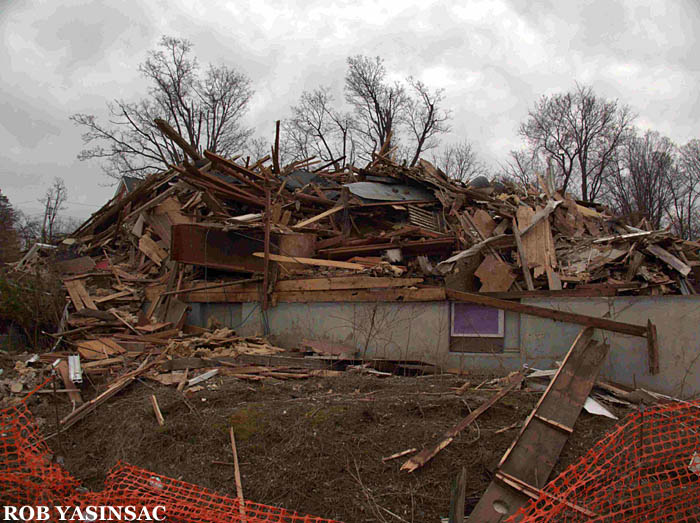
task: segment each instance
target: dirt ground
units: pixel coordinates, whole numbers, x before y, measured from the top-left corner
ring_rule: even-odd
[[[483,376],[379,377],[345,373],[339,377],[289,381],[268,380],[252,384],[227,377],[210,379],[207,389],[187,395],[149,380],[138,380],[74,426],[47,441],[57,456],[61,457],[70,473],[90,489],[100,489],[107,471],[120,460],[171,477],[198,484],[230,496],[236,496],[228,429],[233,426],[236,434],[244,494],[247,499],[351,523],[360,522],[436,522],[448,514],[451,482],[462,465],[467,469],[467,513],[471,510],[488,484],[497,463],[517,433],[517,428],[496,432],[524,420],[542,393],[514,391],[485,413],[427,465],[411,474],[398,470],[406,457],[384,463],[381,458],[414,447],[419,449],[431,443],[489,397],[494,390],[470,390],[458,397],[453,390],[468,380],[476,386]],[[554,472],[559,472],[584,453],[616,423],[612,420],[583,412]],[[56,409],[60,417],[70,411],[67,399],[54,400],[51,394],[37,394],[28,401],[46,435],[56,432]],[[166,424],[159,428],[149,401],[151,393],[157,396]],[[88,385],[84,398],[93,396]]]

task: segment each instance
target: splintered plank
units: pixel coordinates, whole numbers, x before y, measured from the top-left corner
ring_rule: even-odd
[[[163,249],[148,235],[143,235],[139,240],[139,250],[145,254],[150,259],[159,266],[161,265],[162,261],[168,257],[168,253]]]
[[[96,305],[90,296],[81,280],[64,280],[64,284],[68,292],[70,298],[77,312],[87,307],[88,308],[94,310],[98,310]]]
[[[516,219],[512,219],[512,227],[519,258],[527,288],[531,291],[534,290],[534,283],[530,272],[529,265],[525,252]]]
[[[424,465],[455,439],[457,435],[471,424],[482,414],[501,399],[522,382],[525,376],[521,371],[511,378],[508,384],[496,394],[473,411],[457,425],[445,433],[438,443],[432,446],[424,449],[419,453],[409,459],[402,465],[401,470],[406,470],[411,472]]]
[[[656,326],[648,319],[647,328],[648,332],[647,339],[649,372],[651,375],[660,373],[658,342]]]
[[[274,254],[269,254],[269,259],[273,261],[282,262],[292,262],[318,266],[323,266],[341,268],[359,270],[364,270],[365,266],[357,264],[346,262],[330,260],[306,258],[302,257],[291,257]],[[260,252],[254,252],[253,256],[260,258],[264,258],[266,253]]]
[[[495,477],[470,515],[469,520],[476,522],[500,522],[514,513],[545,486],[589,394],[608,351],[608,346],[592,340],[593,328],[586,328],[581,331],[572,345],[560,367],[536,406],[526,420],[520,432],[500,461]]]
[[[478,277],[482,283],[479,292],[499,292],[509,290],[515,279],[515,277],[506,263],[498,259],[492,255],[488,255],[473,274]]]
[[[117,344],[115,341],[108,338],[101,338],[97,340],[90,340],[78,342],[78,351],[83,358],[91,360],[99,360],[106,359],[116,354],[122,354],[126,352],[126,350]]]
[[[77,282],[77,280],[64,280],[64,285],[66,288],[72,303],[76,311],[79,311],[85,308],[85,306],[80,295],[77,290],[75,285]]]
[[[96,298],[93,299],[93,302],[97,304],[102,303],[132,295],[132,292],[128,290],[123,290],[125,291],[120,291],[109,295]]]
[[[690,267],[682,261],[664,249],[657,245],[647,245],[646,250],[653,255],[661,260],[684,276],[687,277],[691,271],[691,267]]]
[[[275,290],[283,292],[290,291],[320,291],[354,289],[370,289],[403,287],[407,287],[419,284],[423,282],[423,278],[402,278],[359,276],[339,276],[341,277],[301,279],[278,281],[275,286]]]
[[[157,422],[160,426],[164,426],[164,419],[158,404],[157,399],[155,395],[151,395],[150,398],[151,403]]]
[[[292,226],[293,229],[298,228],[302,228],[312,224],[334,214],[339,211],[343,209],[343,206],[336,206],[321,213],[315,216],[302,221]]]

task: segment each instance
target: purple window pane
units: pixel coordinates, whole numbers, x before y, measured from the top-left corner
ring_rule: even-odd
[[[490,335],[492,336],[501,334],[500,327],[501,311],[497,309],[475,305],[467,303],[454,303],[452,320],[453,324],[452,335]]]

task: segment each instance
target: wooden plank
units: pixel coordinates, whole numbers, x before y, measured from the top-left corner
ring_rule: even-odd
[[[493,298],[487,296],[445,289],[448,298],[455,301],[462,301],[484,306],[491,307],[554,320],[582,325],[625,334],[643,337],[647,337],[647,327],[620,322],[612,320],[552,309]]]
[[[508,291],[515,280],[515,277],[511,271],[509,265],[490,254],[483,261],[473,275],[478,277],[482,283],[479,292],[493,292]]]
[[[155,395],[151,395],[150,397],[150,401],[153,408],[156,419],[159,425],[160,426],[164,426],[164,419],[159,407],[156,396]]]
[[[658,342],[656,326],[648,319],[647,328],[648,332],[647,337],[648,359],[649,369],[649,373],[653,375],[658,374],[660,371],[659,357]]]
[[[143,235],[139,240],[138,246],[140,251],[144,253],[150,259],[159,266],[168,257],[168,253],[163,249],[148,235]]]
[[[533,227],[534,221],[535,213],[530,207],[524,206],[519,206],[516,212],[517,222],[520,231],[521,239],[525,253],[529,266],[534,272],[534,279],[545,273],[545,268],[546,264],[545,259],[546,254],[545,247],[545,223],[539,222]],[[527,236],[522,235],[524,230],[531,231]]]
[[[410,289],[394,288],[373,290],[369,289],[322,291],[308,291],[274,292],[274,298],[277,302],[298,303],[331,302],[392,302],[396,301],[413,302],[442,301],[446,299],[445,289],[440,287],[425,287],[427,288]],[[218,290],[193,292],[185,295],[182,299],[190,303],[200,303],[204,302],[219,303],[247,303],[259,301],[259,293],[247,292],[236,292],[229,289],[222,289]]]
[[[236,445],[233,427],[230,427],[230,438],[234,462],[234,474],[237,496],[239,503],[239,509],[244,522],[245,520],[245,502],[243,494],[241,478],[239,465]],[[279,133],[279,120],[277,129]]]
[[[685,277],[687,277],[691,271],[691,267],[658,245],[648,245],[646,248],[647,251],[664,262]]]
[[[279,292],[296,291],[319,291],[336,290],[359,289],[375,289],[384,288],[407,287],[419,284],[423,282],[423,278],[402,278],[359,276],[341,276],[339,277],[319,278],[288,280],[278,281],[275,286],[275,290]]]
[[[453,428],[444,433],[443,437],[436,444],[431,447],[426,448],[408,460],[402,465],[401,470],[406,470],[412,472],[432,459],[438,453],[452,442],[458,434],[472,423],[482,414],[501,399],[522,382],[525,377],[524,372],[519,372],[510,379],[508,384],[504,387],[496,394],[473,411]]]
[[[561,279],[556,271],[557,261],[550,223],[547,218],[544,222],[545,262],[545,270],[550,290],[561,290],[562,286]]]
[[[75,280],[71,283],[73,283],[74,288],[80,297],[84,305],[89,309],[94,310],[98,310],[96,305],[87,291],[82,281],[80,280]]]
[[[103,303],[120,298],[132,295],[132,291],[125,290],[121,291],[109,295],[96,298],[92,299],[95,304],[99,304]]]
[[[357,264],[339,261],[318,259],[299,257],[291,257],[274,254],[269,254],[269,259],[273,261],[282,262],[291,262],[317,266],[323,266],[359,270],[363,270],[364,266]],[[254,252],[253,256],[260,258],[264,258],[266,253],[260,252]]]
[[[625,278],[625,282],[631,282],[636,275],[641,265],[644,260],[644,256],[640,251],[635,251],[633,255],[632,254],[632,259],[629,263],[627,272]]]
[[[76,286],[78,280],[64,280],[64,285],[66,288],[72,303],[76,311],[79,311],[85,308],[85,306],[82,300],[81,296],[78,292]]]
[[[592,340],[593,328],[585,328],[578,335],[553,379],[524,424],[520,432],[500,461],[495,477],[470,515],[470,521],[491,523],[500,522],[517,512],[532,496],[521,488],[540,490],[545,486],[569,435],[568,428],[573,427],[591,390],[608,350],[608,346]],[[503,481],[504,476],[512,481]]]
[[[512,228],[513,232],[523,274],[528,290],[534,290],[534,284],[525,252],[517,223],[515,218],[512,219]]]
[[[64,384],[65,388],[69,390],[68,394],[70,399],[75,405],[79,405],[83,404],[83,400],[79,392],[75,390],[75,386],[70,379],[69,374],[69,369],[67,361],[64,359],[62,359],[57,366],[57,370]]]
[[[547,204],[544,209],[539,209],[535,214],[531,215],[529,222],[524,228],[522,224],[520,224],[521,229],[520,233],[523,238],[533,229],[540,223],[540,221],[548,217],[563,201],[558,201],[550,200]],[[525,208],[532,210],[528,207],[522,207],[522,206],[517,209],[519,210]]]
[[[336,206],[321,213],[315,216],[302,221],[292,226],[292,229],[301,228],[305,227],[316,222],[325,218],[343,209],[343,206]]]

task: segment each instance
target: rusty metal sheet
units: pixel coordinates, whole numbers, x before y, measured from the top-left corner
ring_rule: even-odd
[[[257,252],[263,249],[264,241],[262,232],[248,231],[241,233],[234,231],[225,231],[220,228],[194,224],[175,224],[172,229],[170,256],[174,261],[224,270],[240,272],[264,272],[264,259],[252,256],[253,252]],[[277,248],[271,244],[271,251],[277,254]]]

